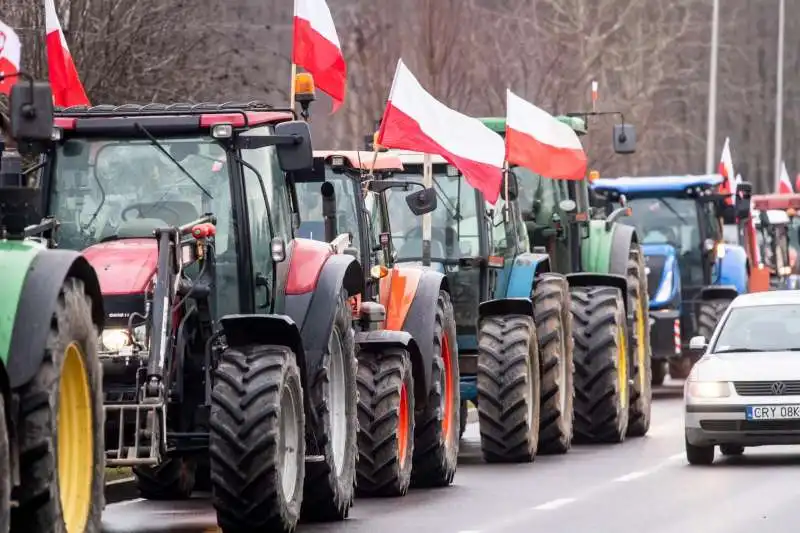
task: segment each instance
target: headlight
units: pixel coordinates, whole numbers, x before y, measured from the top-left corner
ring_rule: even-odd
[[[687,383],[687,394],[689,397],[700,398],[722,398],[730,396],[730,384],[727,382],[713,382],[691,381]]]
[[[133,344],[131,337],[126,329],[106,329],[101,335],[100,342],[102,351],[111,352],[120,352],[127,347],[129,352]],[[146,332],[146,326],[142,325],[133,329],[133,337],[137,343],[147,345]]]

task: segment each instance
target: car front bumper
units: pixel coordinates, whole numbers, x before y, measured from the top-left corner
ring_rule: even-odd
[[[763,406],[800,405],[800,397],[794,396],[765,397],[761,396],[741,397],[734,395],[733,397],[688,403],[685,406],[685,431],[687,440],[691,445],[700,446],[727,444],[736,444],[746,446],[800,444],[800,419],[774,420],[746,420],[746,407],[753,405]]]

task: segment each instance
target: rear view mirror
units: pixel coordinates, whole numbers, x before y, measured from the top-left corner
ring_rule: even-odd
[[[636,149],[636,132],[635,127],[631,124],[627,124],[623,123],[614,125],[613,130],[613,143],[614,149],[617,154],[628,154],[635,153]]]
[[[292,174],[295,183],[321,183],[325,181],[325,165],[324,158],[320,157],[314,157],[312,167],[310,168],[294,171]]]
[[[276,145],[279,162],[281,169],[286,172],[304,170],[313,168],[314,162],[310,130],[308,124],[302,121],[290,121],[275,125],[275,135],[280,136],[290,136],[295,138],[295,143],[287,144],[280,143]]]
[[[53,99],[51,87],[48,83],[36,82],[18,82],[11,87],[10,100],[10,135],[18,142],[21,154],[28,143],[42,143],[50,140],[53,130]]]
[[[741,219],[744,219],[749,217],[751,210],[752,188],[752,184],[749,182],[742,182],[737,185],[736,202],[736,216]]]
[[[503,200],[507,202],[511,202],[515,201],[518,197],[518,180],[516,175],[513,170],[508,170],[506,174],[506,182],[504,182],[501,188],[500,194]],[[506,187],[508,191],[508,198],[506,198]]]
[[[437,197],[435,192],[431,187],[417,192],[412,193],[406,196],[406,201],[410,209],[414,215],[419,216],[432,212],[437,208]]]
[[[707,342],[704,336],[695,336],[690,339],[689,347],[690,351],[697,352],[704,351],[707,346]]]

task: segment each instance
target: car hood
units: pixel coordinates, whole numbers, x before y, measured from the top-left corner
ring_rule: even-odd
[[[691,379],[702,381],[764,381],[787,380],[800,380],[800,352],[757,352],[755,353],[735,353],[715,355],[706,355],[693,367]]]

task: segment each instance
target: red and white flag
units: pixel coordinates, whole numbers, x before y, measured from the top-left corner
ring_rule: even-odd
[[[794,192],[789,175],[788,174],[785,162],[783,162],[779,179],[777,186],[777,193],[782,194],[791,194]]]
[[[84,105],[90,105],[65,39],[59,22],[54,0],[45,0],[46,32],[46,45],[49,80],[53,89],[54,103],[57,107],[64,107]]]
[[[21,56],[21,46],[19,38],[12,28],[0,21],[0,74],[7,75],[18,72],[20,66]],[[0,80],[0,92],[7,95],[10,94],[11,86],[17,82],[17,77],[11,77]]]
[[[729,138],[726,138],[723,148],[721,158],[719,165],[719,173],[723,176],[724,180],[720,186],[720,192],[724,194],[731,194],[730,198],[726,199],[726,203],[733,206],[733,195],[735,195],[737,188],[737,184],[735,178],[736,175],[734,169],[730,147],[730,143]]]
[[[503,177],[504,155],[504,143],[502,137],[488,128],[478,119],[465,115],[447,107],[426,91],[400,59],[399,61],[376,142],[388,148],[403,149],[439,155],[459,169],[470,185],[482,193],[486,201],[494,205],[499,197]]]
[[[333,113],[343,104],[346,92],[346,65],[331,12],[325,0],[295,0],[294,11],[293,46],[292,62],[308,71],[314,77],[315,85],[333,99]]]
[[[585,178],[587,158],[579,138],[574,130],[545,111],[507,90],[507,113],[505,143],[506,147],[506,158],[509,163],[527,168],[542,176],[555,179],[578,180]]]

